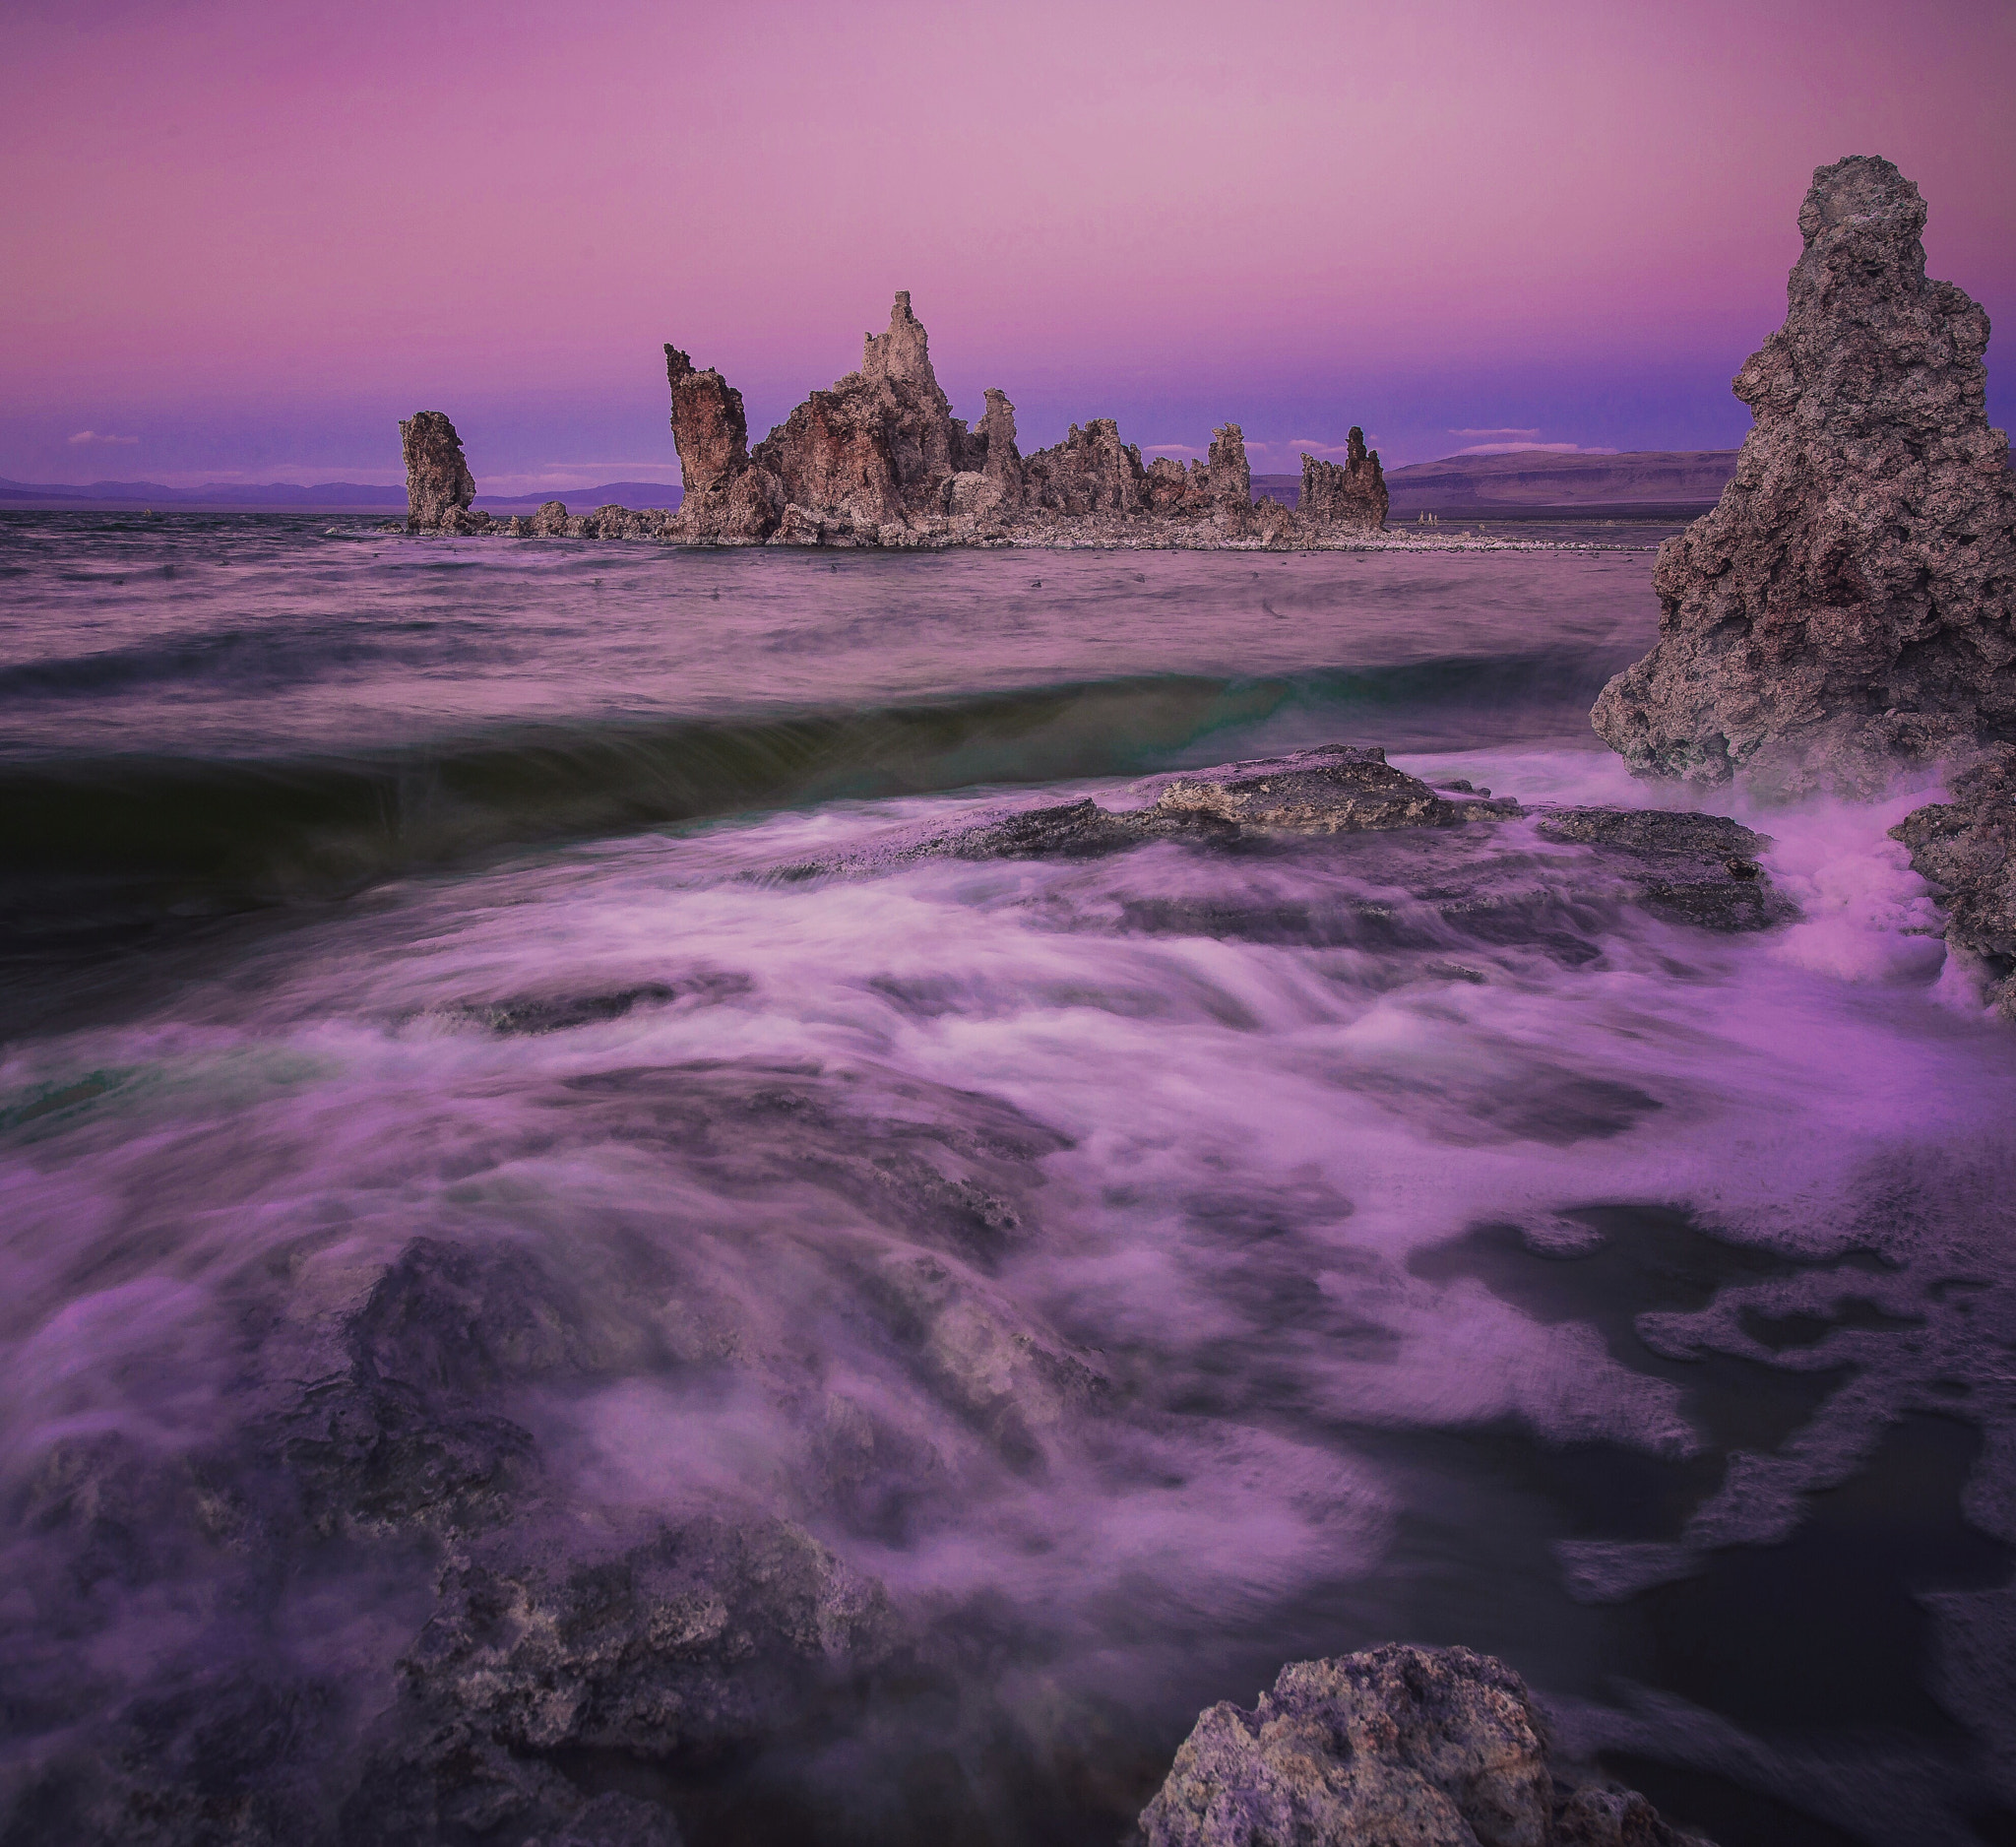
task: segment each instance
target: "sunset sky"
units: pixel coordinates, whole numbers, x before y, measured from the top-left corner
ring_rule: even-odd
[[[1116,414],[1128,439],[1185,455],[1226,418],[1243,423],[1256,470],[1288,470],[1360,421],[1393,465],[1506,441],[1619,448],[1729,447],[1748,426],[1728,379],[1782,314],[1797,206],[1814,165],[1856,152],[1889,155],[1926,193],[1931,272],[1962,284],[2016,337],[2016,4],[1842,0],[1619,7],[1614,0],[1210,3],[1025,0],[1021,4],[446,5],[221,0],[12,0],[1,67],[0,476],[29,480],[396,479],[398,416],[438,407],[458,421],[479,483],[498,492],[676,476],[661,350],[671,339],[744,389],[754,435],[853,364],[897,288],[911,289],[956,410],[976,417],[985,385],[1008,390],[1029,450],[1089,415]],[[2016,357],[1990,349],[1990,414],[2016,418]]]

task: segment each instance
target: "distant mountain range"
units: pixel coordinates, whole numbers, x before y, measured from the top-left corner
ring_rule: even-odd
[[[1687,515],[1704,510],[1716,501],[1734,471],[1738,450],[1595,455],[1538,451],[1455,457],[1394,469],[1387,473],[1391,519],[1404,521],[1423,512],[1474,518],[1511,518],[1559,511]],[[1255,490],[1292,505],[1299,489],[1299,476],[1256,476]]]
[[[401,511],[408,505],[405,486],[335,481],[306,485],[279,483],[256,485],[215,482],[192,488],[177,488],[147,481],[99,481],[84,484],[29,483],[0,478],[0,507],[159,507],[236,509],[250,508]],[[677,483],[619,481],[591,487],[509,496],[479,493],[475,505],[493,510],[535,507],[551,498],[560,498],[578,512],[612,503],[634,508],[678,506],[683,492]]]

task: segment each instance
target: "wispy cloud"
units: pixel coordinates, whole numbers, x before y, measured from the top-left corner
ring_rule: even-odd
[[[71,446],[91,446],[94,445],[125,446],[136,446],[140,439],[136,436],[96,432],[87,429],[71,435],[67,440]]]
[[[1203,452],[1196,446],[1176,443],[1165,444],[1142,445],[1142,453],[1159,456],[1166,455],[1179,457],[1195,457]]]
[[[1450,428],[1448,433],[1480,442],[1492,441],[1510,443],[1537,443],[1542,432],[1537,428],[1520,428],[1499,427],[1495,428]]]
[[[1279,445],[1298,454],[1304,452],[1317,456],[1342,455],[1349,452],[1349,442],[1331,443],[1315,439],[1297,439],[1292,438]],[[1382,439],[1377,434],[1367,433],[1364,439],[1368,448],[1376,449]]]
[[[1512,441],[1480,443],[1460,449],[1454,453],[1460,456],[1476,456],[1530,452],[1562,454],[1614,455],[1619,451],[1608,447],[1586,447],[1570,442]]]

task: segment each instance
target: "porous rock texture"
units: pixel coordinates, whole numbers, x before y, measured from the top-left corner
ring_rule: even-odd
[[[1342,466],[1304,454],[1298,510],[1313,520],[1325,524],[1366,531],[1383,530],[1390,500],[1378,454],[1367,450],[1361,427],[1354,426],[1349,430],[1346,461]]]
[[[925,330],[905,292],[897,295],[886,331],[865,336],[860,369],[807,399],[749,452],[740,397],[716,372],[695,370],[685,352],[666,347],[674,431],[687,485],[686,500],[664,535],[679,541],[902,547],[956,544],[1003,544],[1278,547],[1333,543],[1383,524],[1385,496],[1360,491],[1348,519],[1328,505],[1304,515],[1266,500],[1255,506],[1241,428],[1230,422],[1215,432],[1208,458],[1185,466],[1166,456],[1148,466],[1111,417],[1089,418],[1052,447],[1024,456],[1018,447],[1014,409],[1004,392],[990,388],[976,427],[956,416],[932,367]]]
[[[1913,867],[1939,889],[1938,901],[1946,914],[1946,943],[1974,961],[1983,975],[1986,1001],[2000,1017],[2016,1021],[2016,746],[1998,746],[1951,779],[1952,801],[1920,807],[1890,832],[1910,849]]]
[[[423,411],[400,423],[409,497],[408,532],[425,532],[462,530],[465,522],[477,518],[487,527],[489,517],[469,515],[475,492],[475,483],[466,461],[461,440],[450,418],[444,413]]]
[[[991,1285],[1002,1253],[1039,1234],[1040,1162],[1067,1140],[999,1100],[858,1071],[840,1084],[798,1070],[712,1063],[581,1072],[545,1094],[538,1144],[620,1145],[717,1202],[724,1229],[682,1219],[677,1240],[480,1230],[332,1246],[313,1235],[243,1280],[219,1419],[193,1448],[165,1452],[120,1430],[65,1431],[7,1481],[10,1577],[4,1685],[12,1750],[0,1763],[0,1847],[677,1847],[676,1811],[705,1799],[710,1768],[771,1747],[789,1759],[857,1717],[877,1676],[947,1699],[958,1656],[843,1553],[908,1507],[956,1503],[998,1475],[1062,1466],[1106,1424],[1113,1395],[1097,1363]],[[715,1403],[756,1393],[793,1423],[775,1495],[655,1469],[648,1494],[598,1464],[576,1411],[606,1393],[693,1390]],[[440,1016],[449,1031],[557,1031],[694,996],[658,982],[614,991],[472,1000]],[[837,1385],[773,1330],[816,1309],[859,1326],[874,1383]],[[762,1292],[738,1282],[756,1240]]]
[[[1288,1665],[1251,1713],[1225,1701],[1204,1712],[1176,1755],[1166,1781],[1139,1818],[1143,1847],[1709,1847],[1666,1822],[1641,1796],[1606,1785],[1574,1787],[1552,1775],[1545,1728],[1521,1679],[1500,1661],[1467,1650],[1389,1645],[1358,1654]]]
[[[1460,792],[1444,794],[1389,765],[1378,747],[1333,745],[1157,780],[1153,805],[1118,812],[1102,808],[1090,798],[992,815],[902,848],[892,857],[982,860],[1101,857],[1154,840],[1180,839],[1213,846],[1280,834],[1334,834],[1451,826],[1474,820],[1502,820],[1519,814],[1518,803]]]
[[[1718,507],[1661,549],[1654,579],[1663,611],[1656,649],[1606,686],[1592,714],[1596,731],[1639,772],[1722,784],[1739,772],[1760,791],[1792,797],[1817,788],[1863,795],[1883,786],[1899,760],[1926,759],[2016,734],[2016,492],[2006,432],[1989,428],[1984,412],[1986,314],[1954,284],[1926,280],[1922,194],[1888,159],[1855,156],[1818,170],[1798,216],[1804,248],[1790,276],[1788,316],[1733,381],[1756,420]]]

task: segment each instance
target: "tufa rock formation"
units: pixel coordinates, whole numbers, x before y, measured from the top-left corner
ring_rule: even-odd
[[[1463,1648],[1436,1650],[1393,1644],[1352,1656],[1290,1664],[1251,1713],[1222,1702],[1202,1714],[1139,1824],[1144,1847],[1710,1847],[1665,1821],[1643,1797],[1612,1785],[1571,1785],[1551,1772],[1546,1730],[1520,1678],[1500,1662]]]
[[[400,423],[409,496],[408,532],[478,530],[489,526],[488,516],[469,514],[476,489],[453,423],[444,413],[422,411]]]
[[[1655,580],[1663,610],[1658,647],[1606,687],[1592,714],[1596,731],[1639,772],[1722,784],[1740,771],[1766,791],[1790,796],[1820,787],[1857,795],[1879,789],[1895,765],[2016,735],[2016,481],[2008,471],[2008,437],[1985,422],[1984,353],[1990,334],[1986,314],[1955,285],[1927,280],[1921,234],[1927,212],[1917,187],[1884,159],[1857,156],[1818,170],[1798,217],[1804,248],[1790,277],[1788,317],[1733,381],[1756,420],[1718,507],[1661,549]]]
[[[932,368],[926,333],[906,292],[898,294],[885,332],[866,336],[860,369],[811,396],[750,452],[740,396],[713,371],[698,371],[679,349],[666,347],[673,426],[688,493],[666,536],[681,541],[884,546],[960,543],[1281,544],[1325,541],[1332,529],[1376,530],[1385,513],[1382,488],[1375,516],[1309,518],[1254,500],[1240,426],[1230,423],[1216,431],[1208,462],[1183,466],[1166,457],[1147,468],[1110,417],[1073,425],[1061,443],[1026,457],[1018,450],[1014,407],[1000,390],[990,388],[976,428],[955,415]]]
[[[1952,781],[1953,802],[1920,807],[1890,832],[1910,849],[1913,868],[1940,889],[1939,903],[1947,914],[1947,943],[1974,961],[1984,978],[1985,999],[1999,1016],[2016,1021],[2016,745],[1995,748]]]
[[[1383,530],[1390,500],[1377,452],[1368,452],[1361,427],[1354,426],[1349,430],[1346,463],[1341,466],[1303,454],[1298,511],[1323,524],[1371,531]]]

